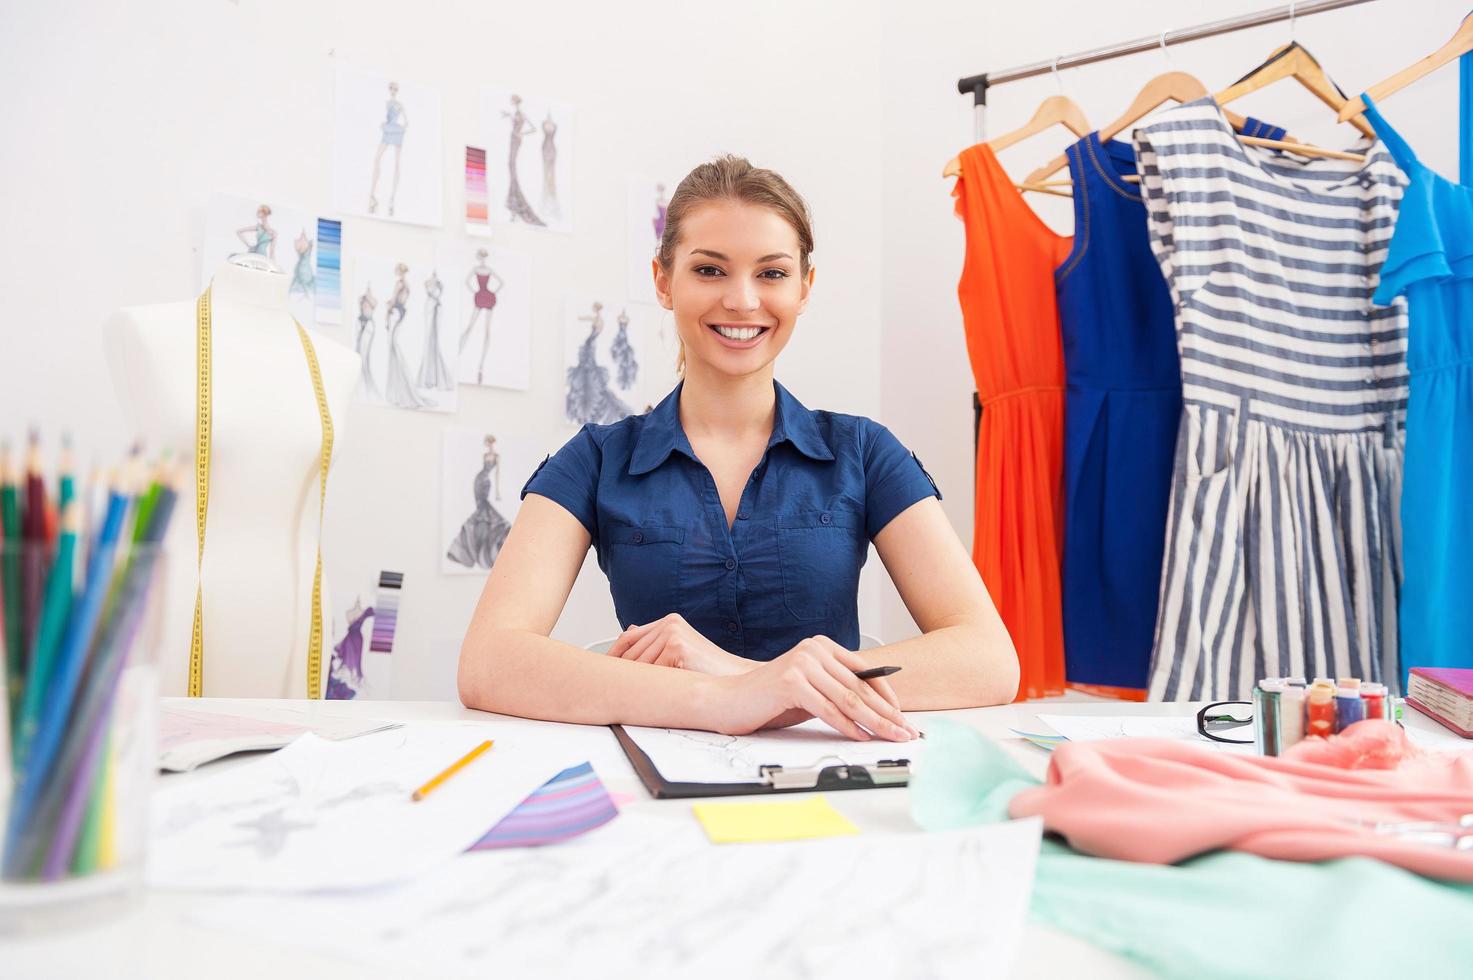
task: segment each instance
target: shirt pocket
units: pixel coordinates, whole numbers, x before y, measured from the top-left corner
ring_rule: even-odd
[[[846,604],[854,601],[857,592],[860,563],[856,556],[861,523],[858,515],[845,509],[807,510],[779,517],[777,521],[777,541],[785,607],[796,620],[808,622],[824,620],[840,613]]]
[[[685,528],[676,526],[643,524],[639,525],[615,525],[608,530],[608,575],[611,593],[620,619],[627,622],[646,623],[675,610],[677,605],[675,592],[684,550]]]

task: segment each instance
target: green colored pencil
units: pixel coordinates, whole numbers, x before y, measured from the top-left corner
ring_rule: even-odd
[[[55,562],[50,570],[35,643],[33,647],[20,704],[19,716],[12,723],[13,732],[12,753],[17,768],[22,764],[26,749],[38,723],[44,696],[71,609],[76,548],[81,522],[81,511],[78,502],[72,501],[63,512]]]
[[[11,465],[9,444],[0,444],[0,521],[3,525],[3,553],[0,557],[0,591],[3,595],[6,684],[12,730],[18,715],[19,700],[22,693],[24,656],[21,647],[22,608],[20,589],[20,551],[21,533],[18,494]]]

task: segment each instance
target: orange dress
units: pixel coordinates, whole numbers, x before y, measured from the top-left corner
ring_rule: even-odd
[[[956,212],[966,227],[966,256],[958,290],[972,372],[983,407],[976,456],[973,559],[1014,642],[1020,662],[1019,700],[1063,693],[1065,685],[1060,579],[1065,373],[1053,272],[1068,256],[1073,239],[1053,232],[1026,204],[989,146],[979,143],[960,154],[961,174],[955,184]]]

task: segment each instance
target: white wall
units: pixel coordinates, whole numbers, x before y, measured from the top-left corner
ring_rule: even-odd
[[[951,181],[939,177],[944,162],[974,140],[971,98],[956,94],[956,79],[1264,9],[1271,0],[1111,0],[1107,3],[965,3],[948,0],[916,0],[887,9],[884,30],[883,154],[885,257],[882,416],[921,457],[946,493],[944,508],[969,548],[972,534],[972,382],[955,291],[964,252],[962,225],[952,214]],[[1287,23],[1175,46],[1167,59],[1155,51],[1048,76],[999,85],[989,93],[989,133],[997,135],[1028,121],[1041,99],[1062,89],[1079,102],[1094,125],[1102,127],[1121,113],[1147,79],[1165,70],[1189,71],[1215,92],[1244,75],[1290,37]],[[1298,19],[1296,36],[1351,96],[1432,51],[1453,34],[1468,5],[1450,0],[1384,0]],[[1457,68],[1449,67],[1383,103],[1384,112],[1425,162],[1450,176],[1457,176]],[[1234,108],[1288,127],[1296,136],[1336,147],[1353,141],[1356,133],[1290,81],[1245,98]],[[1061,127],[1004,152],[1003,164],[1019,176],[1061,151],[1074,138]],[[883,635],[893,640],[914,633],[914,625],[892,591],[883,598]],[[1069,200],[1030,195],[1030,201],[1058,231],[1073,226]]]
[[[879,15],[869,8],[760,0],[734,8],[674,3],[496,4],[458,0],[410,5],[382,0],[154,0],[3,5],[0,13],[0,91],[6,92],[6,135],[0,142],[5,231],[0,237],[5,299],[0,328],[0,430],[15,439],[33,418],[53,434],[68,427],[86,448],[115,454],[125,442],[98,342],[100,325],[113,308],[194,296],[204,205],[215,190],[260,195],[330,211],[333,57],[440,87],[443,99],[447,217],[458,213],[462,147],[475,139],[479,84],[511,83],[576,106],[575,180],[580,232],[571,238],[512,228],[500,241],[532,252],[534,264],[533,392],[465,389],[455,418],[355,405],[343,427],[342,453],[331,477],[324,551],[329,580],[355,587],[377,568],[406,572],[393,686],[397,697],[454,697],[454,655],[482,580],[438,574],[440,430],[515,415],[552,451],[572,433],[561,426],[562,302],[567,288],[623,295],[627,176],[684,172],[701,160],[732,150],[783,173],[807,197],[816,216],[818,287],[780,367],[779,377],[809,405],[879,416],[880,131],[874,124],[881,80],[869,67],[879,43]],[[576,643],[616,632],[605,580],[590,558],[556,634]],[[349,218],[344,229],[348,247],[383,254],[396,242],[428,240],[430,231]],[[872,631],[878,604],[873,569],[863,589],[862,622]]]

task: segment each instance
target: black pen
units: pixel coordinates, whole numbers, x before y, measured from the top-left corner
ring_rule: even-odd
[[[867,669],[855,673],[856,678],[862,680],[866,680],[889,676],[899,672],[902,668],[899,666],[882,666]]]

